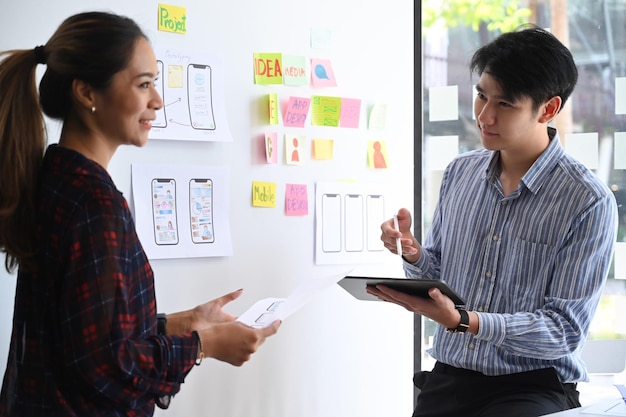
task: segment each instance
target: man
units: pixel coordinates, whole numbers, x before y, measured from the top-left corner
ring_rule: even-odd
[[[483,148],[458,156],[445,170],[433,222],[422,246],[411,233],[411,216],[405,208],[397,212],[399,231],[393,228],[393,219],[382,224],[382,239],[389,251],[396,252],[395,238],[401,238],[405,272],[408,278],[443,279],[466,300],[466,306],[457,306],[437,289],[430,289],[430,299],[415,298],[383,286],[367,289],[370,293],[439,322],[430,353],[437,361],[432,371],[416,373],[414,381],[420,391],[414,416],[472,416],[491,417],[536,416],[580,406],[576,384],[589,378],[579,354],[599,301],[612,256],[617,226],[617,207],[612,193],[592,172],[564,152],[555,129],[548,126],[565,104],[577,81],[577,70],[570,51],[551,34],[534,26],[504,34],[475,52],[470,63],[471,72],[479,75],[474,110]]]

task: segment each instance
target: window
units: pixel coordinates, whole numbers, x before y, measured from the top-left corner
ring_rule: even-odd
[[[587,0],[518,0],[520,9],[509,20],[524,21],[548,28],[570,47],[579,70],[578,84],[566,108],[554,123],[559,130],[565,149],[592,169],[614,192],[619,208],[619,227],[616,253],[602,299],[591,329],[590,339],[626,339],[626,258],[626,25],[626,0],[607,0],[591,2]],[[468,67],[469,60],[475,49],[498,36],[503,30],[488,22],[478,22],[474,28],[467,22],[440,21],[423,27],[423,136],[424,140],[422,164],[422,231],[426,233],[437,201],[443,168],[455,154],[466,152],[481,146],[473,114],[474,91]],[[426,320],[422,325],[422,369],[428,369],[433,361],[424,351],[429,347],[435,324]],[[454,9],[455,0],[438,0],[439,9]],[[431,6],[434,0],[422,0],[423,18],[429,18],[425,8]],[[491,4],[516,3],[508,0],[491,0]],[[502,16],[496,16],[495,23],[505,20]],[[558,35],[569,33],[568,40]]]

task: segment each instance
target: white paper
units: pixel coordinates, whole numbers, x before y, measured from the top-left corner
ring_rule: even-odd
[[[202,257],[232,256],[233,252],[229,215],[230,188],[228,168],[224,167],[216,167],[197,165],[169,165],[131,164],[133,212],[138,235],[149,259],[162,259]],[[168,180],[172,181],[171,192],[171,213],[167,216],[172,230],[166,238],[160,238],[161,229],[157,230],[161,216],[156,205],[160,199],[156,198],[151,188],[155,181],[163,181]],[[210,196],[205,200],[207,207],[200,207],[202,213],[195,214],[195,207],[199,202],[194,196],[196,192],[194,185],[199,180],[208,182],[211,186]],[[210,218],[207,222],[198,223],[198,216]],[[205,226],[209,226],[205,232]]]
[[[565,150],[571,155],[585,165],[588,169],[598,169],[599,163],[599,157],[598,132],[590,132],[588,133],[573,133],[565,135]]]
[[[626,77],[620,77],[615,79],[615,114],[618,115],[622,114],[626,114]]]
[[[391,254],[385,249],[380,237],[380,225],[386,220],[385,213],[385,202],[388,198],[390,186],[382,184],[342,182],[317,182],[316,187],[316,239],[315,244],[316,254],[315,261],[317,265],[330,264],[345,264],[374,263],[383,261]]]
[[[614,169],[626,169],[626,132],[614,132]]]
[[[458,104],[458,86],[445,86],[443,87],[431,87],[429,90],[429,121],[437,121],[458,120],[459,115]]]
[[[267,327],[277,320],[284,320],[302,307],[325,290],[334,285],[341,279],[350,273],[350,270],[344,273],[306,281],[300,285],[286,298],[265,298],[258,301],[239,317],[237,320],[252,327],[259,328]]]
[[[165,106],[157,112],[157,118],[153,123],[149,139],[160,139],[194,141],[218,141],[229,142],[233,140],[229,128],[225,103],[224,72],[226,71],[220,59],[200,50],[187,51],[176,48],[157,47],[155,51],[159,68],[159,77],[156,84]]]

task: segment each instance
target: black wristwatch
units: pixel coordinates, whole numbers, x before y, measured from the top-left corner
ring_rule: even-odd
[[[460,308],[457,308],[460,314],[461,319],[459,323],[456,328],[449,328],[448,327],[447,332],[454,333],[464,333],[468,330],[469,326],[469,316],[468,312],[464,309]]]
[[[157,313],[157,334],[160,335],[166,335],[167,316],[163,313],[159,313],[158,315]]]

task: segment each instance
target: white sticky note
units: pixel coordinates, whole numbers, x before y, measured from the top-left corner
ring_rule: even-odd
[[[615,79],[615,114],[626,114],[626,77],[620,77]]]
[[[615,246],[614,267],[614,279],[626,279],[626,242],[616,242]]]
[[[614,137],[614,169],[626,169],[626,132],[615,132]]]
[[[598,134],[596,131],[591,133],[581,133],[565,134],[565,150],[571,155],[590,169],[598,169],[599,159]]]
[[[476,117],[474,111],[474,106],[473,108],[476,98],[477,94],[478,96],[478,92],[476,89],[476,85],[475,83],[472,87],[472,99],[473,97],[472,104],[472,119],[476,121]]]
[[[429,90],[429,121],[435,121],[458,120],[458,86],[446,86],[444,87],[431,87]]]
[[[458,136],[454,135],[449,136],[430,136],[426,137],[426,155],[428,155],[424,162],[425,168],[429,171],[444,170],[449,163],[458,155],[459,143]]]

